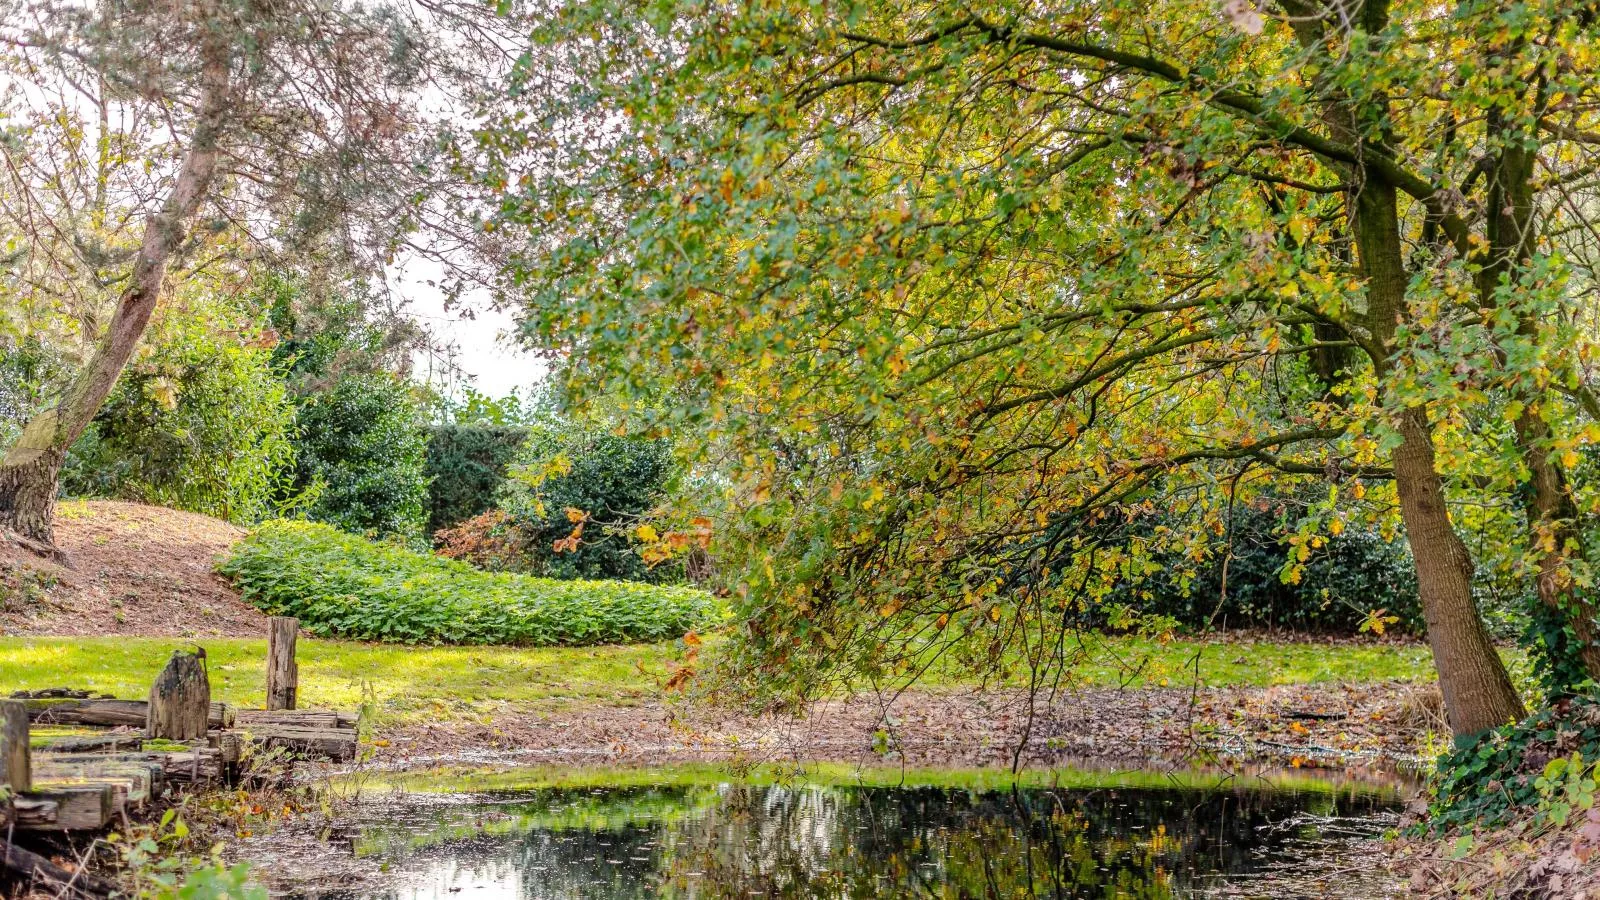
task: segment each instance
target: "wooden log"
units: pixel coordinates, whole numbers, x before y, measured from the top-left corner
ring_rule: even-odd
[[[51,896],[66,896],[94,900],[109,897],[118,891],[118,886],[111,881],[86,872],[70,872],[43,857],[0,838],[0,869],[11,873],[27,884],[34,884],[49,890]]]
[[[45,743],[37,747],[37,753],[79,753],[99,751],[112,752],[119,750],[137,750],[144,740],[141,732],[114,731],[102,734],[80,735],[68,735],[47,739]]]
[[[105,756],[85,754],[62,758],[42,753],[37,761],[34,786],[37,793],[55,788],[105,784],[113,788],[113,804],[117,807],[137,807],[162,794],[166,779],[163,761],[122,756]]]
[[[111,727],[146,727],[149,713],[148,700],[96,699],[87,700],[69,699],[30,699],[22,701],[27,707],[30,720],[37,724],[81,725]],[[208,715],[208,727],[219,729],[233,727],[235,720],[235,710],[224,703],[211,703]]]
[[[222,754],[215,748],[203,747],[185,751],[136,751],[112,754],[60,754],[51,756],[51,764],[92,766],[122,763],[152,763],[160,766],[163,782],[169,784],[207,784],[218,778],[221,772]]]
[[[110,821],[115,810],[113,787],[109,784],[98,783],[84,785],[54,786],[46,790],[38,790],[17,797],[14,802],[16,828],[24,830],[60,831],[101,829]]]
[[[112,699],[112,695],[104,694],[96,694],[90,691],[58,687],[33,690],[23,690],[15,691],[9,696],[13,699]]]
[[[279,748],[297,755],[323,757],[337,761],[347,761],[355,758],[357,747],[357,733],[352,729],[334,729],[300,728],[280,726],[268,726],[250,729],[244,734],[253,744],[270,749]]]
[[[356,729],[360,715],[353,712],[322,710],[283,710],[279,711],[238,709],[235,716],[235,724],[242,728],[258,726],[277,726]]]
[[[148,738],[185,741],[205,738],[208,727],[210,700],[209,679],[202,656],[182,651],[174,651],[167,664],[150,688],[146,732]]]
[[[298,675],[296,657],[296,644],[299,620],[289,617],[272,617],[269,621],[269,633],[267,667],[267,710],[295,710],[297,699]]]
[[[30,790],[32,785],[29,739],[29,724],[26,708],[19,700],[0,701],[0,785],[8,786],[13,793],[21,793]]]

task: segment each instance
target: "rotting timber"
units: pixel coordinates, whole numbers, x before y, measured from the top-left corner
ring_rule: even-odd
[[[58,835],[101,830],[177,799],[182,793],[238,785],[264,750],[276,750],[274,758],[351,760],[357,752],[357,714],[326,710],[238,709],[212,701],[203,652],[176,651],[151,688],[148,700],[119,699],[68,688],[16,692],[0,701],[0,877],[53,888],[62,896],[107,897],[115,884],[66,869],[21,844]]]

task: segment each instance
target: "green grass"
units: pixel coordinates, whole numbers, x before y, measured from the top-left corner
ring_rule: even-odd
[[[564,703],[597,700],[626,703],[656,692],[656,683],[674,668],[679,651],[674,643],[583,648],[416,647],[319,640],[302,638],[297,645],[301,707],[353,709],[362,706],[369,685],[381,718],[405,720],[461,715],[464,703],[469,709],[485,701]],[[0,637],[0,684],[11,690],[62,686],[102,692],[125,698],[143,698],[173,649],[192,647],[193,641],[164,638]],[[207,652],[213,699],[243,706],[263,707],[265,699],[265,640],[201,639]]]
[[[380,721],[411,721],[485,713],[501,702],[558,707],[587,702],[634,703],[656,695],[659,683],[678,667],[684,648],[681,642],[576,648],[414,647],[301,638],[298,647],[302,707],[356,709],[370,698]],[[1128,680],[1130,669],[1139,667],[1129,686],[1191,685],[1196,651],[1203,684],[1257,686],[1345,680],[1358,681],[1431,678],[1431,662],[1426,646],[1365,644],[1156,642],[1131,638],[1099,638],[1090,659],[1073,671],[1085,687],[1116,687]],[[142,698],[172,650],[194,645],[183,639],[123,637],[0,637],[0,684],[5,690],[68,687]],[[258,708],[264,704],[265,640],[204,639],[215,700]],[[965,680],[946,670],[927,681],[930,689],[960,687]]]
[[[541,789],[597,789],[693,787],[734,783],[745,785],[786,784],[869,787],[928,786],[981,792],[1008,789],[1013,786],[1073,789],[1184,789],[1213,790],[1221,788],[1297,790],[1315,793],[1359,793],[1399,797],[1399,786],[1288,770],[1234,771],[1209,765],[1169,769],[1024,769],[1015,774],[1003,769],[866,766],[823,762],[792,766],[762,765],[736,768],[717,763],[691,763],[649,767],[580,767],[564,766],[468,767],[454,766],[352,777],[338,784],[348,788],[359,784],[361,792],[397,791],[431,793],[518,791]]]

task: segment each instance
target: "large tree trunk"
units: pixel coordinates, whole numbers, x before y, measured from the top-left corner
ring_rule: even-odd
[[[169,262],[211,185],[217,165],[219,137],[230,106],[229,48],[219,36],[203,49],[199,102],[195,127],[181,166],[160,210],[148,219],[126,290],[120,296],[109,327],[57,406],[30,419],[16,443],[0,459],[0,538],[9,530],[35,551],[55,554],[51,521],[61,467],[68,449],[77,441],[104,403],[136,347],[162,295]]]
[[[1417,573],[1421,603],[1449,723],[1456,736],[1470,736],[1521,718],[1525,711],[1489,636],[1470,592],[1474,566],[1466,547],[1453,529],[1446,504],[1442,481],[1436,471],[1431,426],[1422,407],[1414,407],[1403,413],[1399,426],[1402,443],[1391,455],[1405,528]]]
[[[1469,552],[1452,527],[1432,441],[1432,428],[1425,407],[1413,406],[1401,411],[1396,423],[1402,443],[1391,454],[1403,521],[1414,558],[1421,604],[1450,726],[1459,739],[1522,717],[1524,708],[1490,639],[1470,591],[1474,568]],[[1391,185],[1369,180],[1355,193],[1353,223],[1368,303],[1367,320],[1384,351],[1373,359],[1381,382],[1393,377],[1392,358],[1398,322],[1407,314],[1406,293],[1409,276],[1405,266],[1396,192]]]

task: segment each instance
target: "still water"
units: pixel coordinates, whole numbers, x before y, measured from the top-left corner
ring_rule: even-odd
[[[1390,897],[1398,886],[1372,864],[1369,840],[1394,823],[1395,794],[1329,786],[1275,787],[1236,781],[1196,788],[1153,785],[1147,777],[1138,786],[1034,787],[883,786],[713,783],[651,787],[554,788],[455,795],[410,794],[361,805],[327,845],[365,863],[376,875],[339,888],[302,884],[290,894],[325,900],[534,900],[666,897],[704,898],[1039,897]]]

